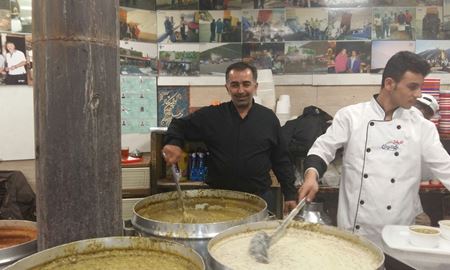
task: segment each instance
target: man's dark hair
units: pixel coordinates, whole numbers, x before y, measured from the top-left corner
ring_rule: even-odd
[[[388,61],[384,70],[382,77],[382,82],[381,86],[384,87],[385,79],[389,77],[393,79],[395,82],[399,82],[405,73],[408,71],[415,73],[419,73],[426,77],[430,71],[430,66],[427,61],[422,58],[418,55],[414,53],[407,51],[400,51],[391,57]]]
[[[226,81],[228,81],[229,77],[229,72],[230,74],[231,70],[243,71],[247,69],[250,69],[252,73],[254,81],[257,81],[257,69],[253,66],[244,62],[236,62],[227,67],[226,72]]]

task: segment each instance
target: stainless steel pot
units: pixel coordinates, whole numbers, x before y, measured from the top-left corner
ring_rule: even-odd
[[[331,219],[330,218],[324,210],[323,205],[323,201],[314,201],[312,202],[308,202],[302,210],[294,219],[300,221],[304,221],[310,223],[315,223],[327,225],[332,225]]]
[[[196,266],[196,270],[205,270],[205,265],[199,254],[192,249],[171,241],[165,241],[153,238],[137,237],[107,237],[105,238],[99,238],[83,240],[61,245],[42,251],[20,260],[4,269],[7,270],[24,270],[33,268],[40,265],[48,263],[58,258],[79,254],[105,250],[118,249],[122,250],[127,249],[153,250],[161,252],[165,252],[177,255],[188,260]],[[147,269],[163,269],[163,266],[149,265]]]
[[[265,221],[263,222],[259,222],[241,225],[228,229],[217,235],[212,239],[210,240],[207,248],[212,262],[212,269],[219,270],[229,270],[232,269],[218,261],[211,252],[212,248],[221,241],[229,237],[248,232],[271,229],[275,229],[280,224],[279,221]],[[377,265],[376,269],[380,270],[384,269],[384,261],[385,259],[384,254],[380,248],[368,240],[360,236],[358,236],[331,226],[316,224],[309,224],[313,227],[314,231],[334,236],[351,241],[353,243],[359,245],[362,249],[367,250],[376,256],[377,260]],[[302,222],[294,221],[289,227],[303,228],[306,224]],[[249,252],[246,250],[242,250],[236,249],[236,252]],[[292,256],[296,256],[294,253]]]
[[[33,238],[33,240],[20,244],[5,248],[0,249],[0,270],[7,266],[20,259],[36,252],[37,252],[37,240]],[[37,226],[35,222],[24,220],[0,220],[0,227],[22,227],[29,228],[37,230]]]
[[[229,228],[234,226],[251,222],[261,221],[267,219],[268,215],[266,202],[262,198],[248,193],[225,190],[202,189],[198,190],[193,190],[183,191],[185,198],[207,197],[220,199],[225,198],[241,200],[247,204],[250,203],[260,209],[252,214],[242,219],[223,222],[198,224],[180,223],[170,223],[149,219],[141,216],[136,212],[140,209],[152,203],[158,203],[163,201],[176,200],[177,196],[176,192],[161,193],[147,197],[136,203],[134,207],[134,214],[132,219],[132,223],[137,232],[143,235],[148,235],[160,237],[173,240],[191,247],[197,251],[203,258],[208,269],[211,269],[211,260],[207,251],[207,245],[210,239],[219,233]]]

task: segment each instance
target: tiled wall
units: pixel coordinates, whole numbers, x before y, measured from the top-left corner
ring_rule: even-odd
[[[291,105],[291,116],[297,116],[301,114],[304,107],[311,105],[319,107],[332,115],[334,115],[338,109],[351,104],[369,100],[373,94],[378,93],[379,89],[379,86],[277,86],[275,91],[277,99],[281,95],[285,94],[290,95]],[[212,101],[217,100],[224,102],[230,100],[225,88],[226,87],[210,87],[192,86],[190,89],[190,103],[191,107],[199,107],[209,105]]]

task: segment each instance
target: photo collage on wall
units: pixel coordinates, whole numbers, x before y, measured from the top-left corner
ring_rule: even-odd
[[[158,59],[159,63],[158,76],[217,76],[224,75],[225,69],[230,63],[240,60],[251,63],[260,69],[271,69],[273,74],[354,73],[381,73],[387,59],[396,52],[404,49],[419,53],[425,57],[433,67],[433,72],[447,72],[448,55],[447,50],[450,46],[450,0],[206,0],[156,0]],[[439,59],[423,50],[440,51]],[[194,54],[197,49],[200,55]],[[424,44],[429,44],[426,50]]]
[[[32,57],[31,34],[32,30],[31,25],[32,21],[31,6],[32,0],[0,0],[0,44],[1,48],[0,57],[0,85],[32,85]]]
[[[157,35],[157,27],[155,5],[156,1],[140,0],[120,0],[119,17],[120,51],[119,49],[120,61],[120,79],[121,101],[121,120],[122,134],[137,133],[149,133],[149,128],[157,126],[157,90],[158,60]]]

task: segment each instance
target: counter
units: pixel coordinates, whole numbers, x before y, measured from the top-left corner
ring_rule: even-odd
[[[382,249],[386,256],[385,266],[387,270],[404,270],[415,269],[438,270],[446,270],[450,269],[450,257],[436,254],[422,253],[398,250],[390,248],[382,242],[381,238],[379,239],[369,239]],[[437,221],[442,219],[444,213],[443,200],[448,197],[450,193],[446,188],[436,187],[421,187],[419,192],[425,213],[429,214],[433,226],[437,227]],[[324,203],[324,209],[333,222],[333,225],[336,225],[336,219],[338,199],[339,188],[326,186],[321,186],[317,197],[322,199]]]

